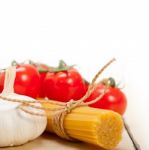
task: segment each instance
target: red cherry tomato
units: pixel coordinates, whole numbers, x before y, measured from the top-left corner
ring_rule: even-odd
[[[17,65],[16,73],[16,77],[14,85],[14,91],[19,94],[29,96],[35,98],[36,98],[39,92],[40,82],[40,76],[36,68],[33,66],[29,64],[21,64]],[[5,73],[3,72],[4,73],[0,73],[0,92],[2,92],[4,84]]]
[[[38,96],[40,98],[44,98],[45,96],[44,84],[44,80],[46,76],[47,73],[45,72],[40,72],[40,88]]]
[[[65,102],[69,101],[71,99],[77,100],[81,98],[85,93],[86,92],[85,85],[84,81],[79,73],[76,69],[72,68],[69,69],[64,71],[55,72],[51,72],[47,73],[44,83],[46,96],[50,99],[52,99]]]
[[[127,105],[127,100],[125,95],[119,88],[115,87],[109,87],[107,91],[103,97],[98,101],[96,103],[89,105],[96,108],[109,109],[119,113],[119,114],[123,115],[126,109]],[[101,94],[105,88],[105,85],[103,84],[99,84],[97,87],[86,101],[90,101],[96,98],[100,95],[101,95]]]
[[[44,81],[45,78],[48,71],[50,71],[51,66],[50,68],[48,65],[41,63],[34,63],[33,65],[36,67],[40,75],[40,88],[38,96],[40,98],[44,98],[45,96]]]

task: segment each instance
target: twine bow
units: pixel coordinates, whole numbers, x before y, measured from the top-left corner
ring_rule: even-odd
[[[53,112],[52,119],[52,126],[55,133],[59,136],[65,139],[72,140],[73,140],[67,133],[64,128],[64,120],[66,115],[71,112],[71,110],[77,107],[83,106],[87,106],[91,104],[95,103],[101,99],[105,94],[107,90],[108,87],[106,86],[102,93],[95,99],[91,101],[87,102],[84,102],[91,94],[96,88],[98,84],[96,84],[96,81],[100,74],[114,61],[115,61],[114,57],[113,59],[109,61],[106,65],[104,65],[100,71],[96,74],[91,83],[89,86],[88,90],[84,96],[79,100],[70,100],[69,102],[65,103],[60,103],[56,101],[48,100],[44,100],[30,101],[14,99],[2,96],[0,96],[0,98],[4,100],[14,102],[18,102],[22,104],[18,107],[23,111],[32,115],[41,116],[46,116],[48,115],[44,113],[40,113],[34,112],[30,110],[26,109],[26,107],[30,107],[35,109],[46,110],[44,111],[49,111]],[[61,106],[58,108],[44,108],[41,106],[33,105],[36,103],[44,103],[55,104]]]

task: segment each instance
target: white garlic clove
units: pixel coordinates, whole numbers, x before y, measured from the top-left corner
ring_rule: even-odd
[[[23,144],[29,141],[33,140],[39,136],[43,133],[46,127],[47,121],[47,117],[45,116],[36,116],[25,112],[20,109],[19,106],[22,104],[17,102],[12,102],[4,100],[5,99],[0,99],[0,147],[15,146]],[[8,98],[21,100],[30,101],[30,100],[35,101],[35,99],[25,96],[13,93],[13,87],[15,76],[15,72],[16,72],[14,67],[11,67],[6,70],[6,76],[5,80],[4,89],[0,96],[2,96]],[[35,112],[41,113],[45,113],[43,110],[35,109],[27,107],[28,110]],[[41,104],[33,104],[38,106]]]

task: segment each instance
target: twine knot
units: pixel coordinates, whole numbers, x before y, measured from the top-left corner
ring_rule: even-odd
[[[73,109],[80,106],[81,105],[82,106],[83,105],[83,101],[82,100],[78,100],[76,101],[72,99],[66,103],[65,110],[67,113],[70,113],[72,109]]]
[[[65,110],[69,113],[70,113],[72,109],[73,109],[76,102],[72,99],[66,103]]]

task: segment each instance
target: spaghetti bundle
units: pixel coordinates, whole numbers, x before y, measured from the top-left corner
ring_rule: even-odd
[[[99,109],[93,108],[86,106],[78,107],[72,110],[71,113],[67,114],[64,120],[64,128],[66,133],[71,137],[75,139],[93,144],[97,145],[106,149],[111,149],[115,147],[120,141],[122,137],[123,123],[121,116],[117,113],[112,111]],[[47,110],[48,121],[47,128],[46,130],[50,132],[54,132],[54,127],[52,123],[52,114],[48,111]],[[45,107],[43,108],[49,108],[51,109],[61,107],[58,105],[46,103],[42,105]]]

